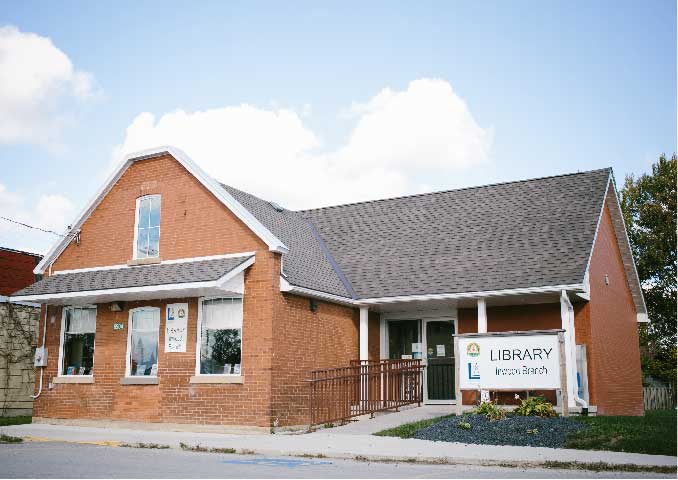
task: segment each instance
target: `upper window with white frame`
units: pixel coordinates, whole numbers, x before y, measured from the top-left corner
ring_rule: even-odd
[[[142,307],[130,310],[130,317],[128,327],[128,347],[126,376],[157,376],[158,364],[158,350],[160,315],[160,309],[155,307]]]
[[[134,255],[134,259],[154,258],[159,256],[160,222],[160,216],[161,196],[159,195],[149,195],[138,198],[136,204],[136,214]]]
[[[95,344],[96,320],[97,307],[64,307],[62,318],[62,331],[60,355],[59,375],[92,375]]]
[[[243,303],[242,298],[213,298],[201,300],[201,312],[198,324],[198,347],[199,353],[197,369],[197,374],[208,375],[241,375],[241,343],[243,316]]]

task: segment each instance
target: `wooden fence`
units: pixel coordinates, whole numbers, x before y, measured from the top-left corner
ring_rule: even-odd
[[[644,398],[644,406],[645,410],[656,410],[671,409],[676,407],[676,396],[675,391],[669,386],[647,386],[643,388]]]

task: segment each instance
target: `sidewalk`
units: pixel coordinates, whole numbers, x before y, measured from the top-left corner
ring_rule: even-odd
[[[245,435],[228,434],[140,430],[117,428],[104,428],[41,424],[29,424],[0,427],[0,433],[22,437],[30,441],[59,441],[115,445],[122,443],[153,443],[167,445],[173,448],[180,448],[180,443],[211,448],[231,448],[241,453],[281,456],[311,456],[378,461],[411,461],[458,464],[519,466],[538,466],[548,461],[590,463],[604,462],[617,465],[630,464],[649,466],[676,466],[676,457],[636,454],[630,453],[525,447],[474,445],[388,437],[379,437],[367,434],[332,433],[332,429],[323,430],[309,434]]]

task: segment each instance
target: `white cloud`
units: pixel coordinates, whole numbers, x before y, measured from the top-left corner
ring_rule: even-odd
[[[89,73],[75,70],[69,57],[54,45],[50,39],[33,33],[22,32],[12,26],[0,27],[0,101],[0,143],[34,143],[52,147],[58,145],[60,133],[63,127],[70,120],[69,102],[85,100],[93,96],[93,77]]]
[[[175,145],[185,151],[214,177],[224,182],[280,203],[290,208],[305,208],[422,192],[443,179],[488,163],[492,141],[491,131],[478,125],[465,103],[445,80],[422,79],[411,82],[403,92],[385,88],[366,103],[353,105],[349,111],[355,124],[346,144],[333,151],[322,151],[318,135],[301,121],[311,112],[310,105],[299,112],[289,109],[262,109],[248,105],[232,106],[197,112],[174,111],[157,118],[149,113],[142,113],[128,126],[124,142],[115,149],[113,155],[117,162],[122,154],[165,144]]]
[[[73,220],[75,213],[75,208],[72,202],[64,196],[44,194],[39,196],[36,201],[32,202],[24,195],[18,192],[9,191],[5,185],[0,184],[0,216],[30,225],[63,234],[67,226],[68,222]],[[7,247],[41,253],[45,253],[58,238],[57,236],[0,219],[0,245]]]

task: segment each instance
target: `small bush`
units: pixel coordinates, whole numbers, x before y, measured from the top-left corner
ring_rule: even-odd
[[[476,414],[483,415],[491,421],[502,420],[506,418],[507,411],[502,408],[496,405],[496,403],[490,402],[483,402],[472,411]]]
[[[554,409],[552,404],[543,397],[539,396],[535,396],[521,401],[521,404],[512,411],[517,415],[524,416],[553,417],[558,417],[557,413]]]
[[[458,422],[457,427],[463,430],[470,430],[472,427],[470,423],[466,421],[462,420],[463,421]]]

